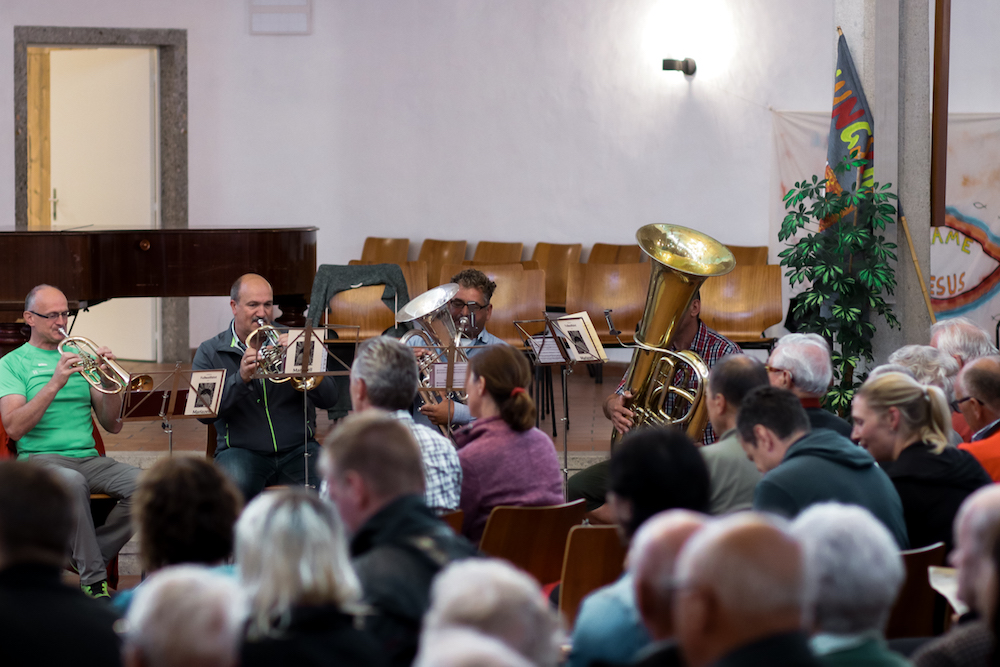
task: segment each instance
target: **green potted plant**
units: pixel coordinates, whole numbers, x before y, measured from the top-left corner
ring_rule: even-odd
[[[815,177],[796,183],[783,198],[787,212],[777,238],[790,246],[778,254],[792,288],[801,283],[808,287],[793,300],[793,315],[800,331],[818,333],[831,344],[834,375],[834,381],[826,397],[826,406],[844,416],[849,415],[851,400],[867,374],[858,372],[859,363],[873,361],[872,342],[876,327],[871,320],[873,315],[883,317],[890,327],[898,328],[900,324],[883,296],[892,294],[897,282],[890,260],[895,260],[895,244],[887,241],[883,235],[887,225],[894,224],[896,209],[892,202],[897,196],[890,191],[891,184],[853,187],[850,192],[831,185],[837,178]],[[856,169],[862,174],[867,161],[847,158],[833,169],[838,174]]]

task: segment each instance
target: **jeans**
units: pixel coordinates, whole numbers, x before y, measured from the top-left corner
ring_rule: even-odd
[[[298,447],[278,452],[261,452],[235,447],[231,447],[215,451],[215,462],[225,472],[241,491],[247,503],[268,486],[279,484],[293,486],[304,486],[306,482],[305,466],[302,447]],[[319,444],[311,439],[308,444],[308,478],[309,486],[315,488],[319,483],[315,470],[315,462],[319,452]]]

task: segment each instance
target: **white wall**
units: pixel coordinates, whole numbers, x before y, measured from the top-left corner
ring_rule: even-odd
[[[695,227],[729,244],[768,244],[771,122],[769,110],[829,111],[835,43],[832,0],[686,0],[314,0],[314,33],[307,37],[250,37],[244,1],[157,0],[5,0],[0,19],[0,71],[11,71],[13,24],[183,28],[188,31],[190,225],[197,226],[318,225],[320,263],[343,263],[359,254],[365,236],[409,236],[412,257],[425,237],[525,241],[527,255],[536,241],[628,243],[640,225],[666,221]],[[964,78],[995,74],[998,57],[982,49],[971,55],[958,34],[953,37],[953,110],[979,99],[996,111],[998,90],[983,95]],[[192,303],[192,345],[218,331],[229,317],[225,299],[199,299]],[[984,45],[999,14],[994,2],[979,0],[955,9],[955,29],[974,29]],[[0,210],[13,216],[13,137],[0,132]],[[700,71],[691,79],[658,69],[663,56],[697,58]],[[658,15],[676,35],[654,49],[647,24]],[[8,78],[0,87],[0,118],[12,125],[13,92]],[[671,47],[693,36],[696,42],[677,54]]]

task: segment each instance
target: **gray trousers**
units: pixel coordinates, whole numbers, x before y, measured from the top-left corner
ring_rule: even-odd
[[[53,454],[34,454],[29,456],[29,460],[52,470],[66,483],[74,506],[75,518],[71,548],[72,562],[80,574],[81,584],[88,585],[96,583],[107,578],[106,569],[107,565],[132,536],[131,515],[131,497],[136,488],[140,469],[105,457],[74,458]],[[103,493],[119,500],[103,525],[95,529],[91,512],[90,493]]]

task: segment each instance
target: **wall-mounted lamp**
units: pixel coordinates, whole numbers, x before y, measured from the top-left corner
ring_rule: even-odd
[[[667,59],[663,59],[663,70],[668,71],[680,71],[689,76],[694,74],[696,71],[696,64],[693,58],[687,58],[683,60]]]

